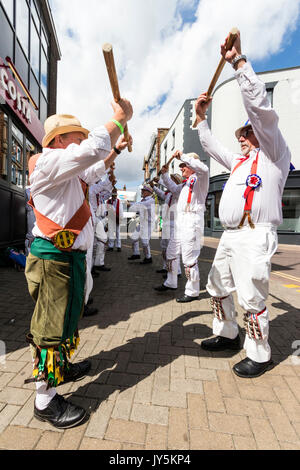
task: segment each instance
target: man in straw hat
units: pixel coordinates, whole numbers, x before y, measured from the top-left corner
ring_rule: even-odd
[[[160,292],[177,289],[178,275],[178,256],[181,254],[187,280],[184,295],[176,299],[177,302],[182,303],[192,302],[199,299],[200,287],[200,277],[198,261],[203,243],[204,221],[205,203],[207,195],[209,182],[209,169],[200,159],[196,153],[192,153],[184,154],[179,151],[175,151],[175,157],[181,162],[179,166],[181,170],[183,182],[182,184],[177,184],[171,180],[167,173],[169,167],[163,166],[161,170],[163,183],[178,199],[177,205],[174,236],[169,242],[166,255],[168,267],[168,275],[166,280],[163,284],[155,289]]]
[[[213,322],[213,333],[217,336],[202,342],[202,348],[212,351],[227,349],[240,350],[239,331],[232,293],[236,291],[239,303],[245,312],[244,319],[246,334],[244,345],[247,357],[232,368],[239,377],[256,377],[262,374],[272,366],[271,351],[268,341],[269,329],[269,316],[265,303],[268,293],[271,258],[277,248],[277,227],[282,221],[282,194],[289,169],[291,155],[288,147],[278,127],[278,117],[268,100],[265,84],[258,79],[246,57],[241,54],[240,34],[231,49],[226,53],[225,44],[221,46],[221,55],[235,68],[235,76],[240,87],[245,109],[250,121],[236,131],[242,155],[235,154],[222,147],[212,135],[208,127],[205,115],[211,101],[204,92],[198,99],[196,105],[199,138],[204,149],[209,155],[223,165],[230,172],[230,176],[224,188],[219,208],[219,216],[224,229],[209,276],[207,286],[215,316]]]
[[[37,222],[33,230],[34,239],[26,265],[26,275],[29,291],[36,303],[32,318],[28,337],[34,356],[33,379],[28,379],[36,383],[37,392],[34,407],[34,416],[39,420],[48,422],[57,428],[64,429],[73,427],[83,421],[87,415],[84,409],[67,401],[56,392],[56,386],[64,382],[77,380],[85,376],[91,365],[88,360],[74,365],[68,362],[79,342],[78,329],[78,321],[84,309],[86,284],[86,252],[93,243],[94,233],[89,204],[86,199],[87,189],[85,185],[97,181],[101,177],[113,162],[120,150],[126,148],[127,144],[123,137],[118,145],[119,151],[115,146],[123,128],[132,115],[132,108],[130,102],[122,99],[119,103],[113,103],[113,119],[89,133],[73,115],[53,115],[46,120],[42,154],[31,158],[29,172],[32,202]]]
[[[140,255],[139,240],[141,240],[144,255],[144,259],[139,263],[143,265],[152,263],[150,240],[152,232],[154,228],[155,218],[155,202],[153,198],[153,190],[150,185],[144,184],[141,189],[141,194],[142,198],[140,202],[135,203],[130,206],[130,211],[139,213],[140,223],[136,226],[134,226],[135,230],[130,232],[130,236],[132,240],[132,244],[133,254],[127,260],[133,260],[140,259]]]

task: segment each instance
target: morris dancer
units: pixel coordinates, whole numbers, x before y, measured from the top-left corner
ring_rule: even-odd
[[[142,244],[144,256],[144,260],[139,263],[142,264],[147,264],[152,263],[151,249],[150,244],[150,240],[152,232],[154,228],[155,218],[155,202],[152,196],[153,190],[151,187],[144,184],[141,190],[142,198],[140,202],[135,203],[130,206],[130,211],[137,212],[140,218],[140,222],[136,229],[130,236],[132,240],[133,254],[128,260],[133,260],[140,259],[139,240],[140,239]]]
[[[152,181],[150,184],[157,196],[164,202],[162,210],[162,222],[163,220],[161,241],[162,257],[164,262],[163,268],[155,272],[165,274],[167,275],[170,270],[170,263],[167,262],[167,248],[169,244],[174,238],[175,223],[178,198],[179,194],[173,194],[170,190],[164,191],[158,187],[153,183],[156,181]],[[171,174],[170,179],[175,183],[182,186],[182,177],[178,174]],[[155,291],[162,292],[168,290],[168,288],[163,284],[153,289],[157,290]],[[180,254],[178,254],[177,261],[177,274],[181,276],[180,258]],[[156,178],[158,179],[157,183],[164,186],[163,180],[158,177]]]
[[[203,242],[205,204],[209,183],[209,171],[207,166],[201,162],[199,156],[194,153],[184,154],[179,151],[175,151],[175,158],[182,161],[179,166],[182,172],[182,178],[185,182],[179,185],[173,182],[167,175],[168,168],[165,166],[161,168],[163,184],[178,198],[175,228],[175,235],[168,245],[166,256],[169,267],[168,276],[160,290],[177,289],[178,255],[181,253],[187,279],[184,296],[176,299],[177,302],[184,303],[193,301],[199,299],[200,285],[200,277],[198,264],[198,260]]]
[[[277,226],[282,223],[282,194],[289,169],[291,155],[286,143],[278,127],[278,116],[271,106],[267,96],[265,84],[259,80],[245,56],[241,55],[240,34],[231,49],[226,52],[224,43],[221,47],[221,53],[225,60],[235,68],[235,76],[240,87],[245,109],[249,119],[246,124],[237,130],[235,134],[240,144],[242,156],[235,154],[222,147],[212,135],[208,127],[205,115],[210,103],[205,93],[198,98],[196,105],[199,138],[204,149],[209,155],[223,165],[231,174],[224,188],[219,208],[219,216],[224,229],[208,279],[207,288],[211,298],[214,315],[213,332],[216,336],[202,342],[202,348],[211,351],[227,349],[240,349],[239,332],[232,293],[236,290],[239,303],[245,312],[244,321],[246,333],[244,345],[247,357],[232,368],[239,377],[256,377],[264,373],[272,364],[271,351],[268,341],[269,329],[269,315],[265,303],[268,293],[271,259],[277,248]]]
[[[93,247],[88,250],[89,265],[91,268],[92,277],[98,277],[99,275],[98,271],[110,271],[110,268],[105,266],[105,253],[107,241],[107,234],[104,229],[103,221],[106,217],[106,207],[105,200],[109,198],[113,187],[108,174],[106,174],[100,181],[90,186],[89,191],[89,198],[92,211],[95,234]],[[99,230],[99,226],[99,225],[103,224],[103,230]],[[97,226],[98,230],[96,230]]]
[[[81,180],[90,183],[98,180],[112,163],[117,154],[110,149],[115,145],[120,133],[120,128],[115,122],[124,126],[132,115],[132,106],[127,100],[121,100],[118,104],[113,103],[114,121],[110,121],[104,126],[99,127],[90,132],[83,128],[77,119],[69,115],[55,115],[48,118],[45,123],[46,134],[43,140],[43,153],[30,159],[30,179],[32,203],[37,221],[32,233],[35,237],[27,260],[25,272],[30,293],[36,303],[31,322],[28,340],[31,344],[34,355],[33,379],[36,383],[37,391],[34,407],[34,415],[37,419],[48,422],[55,427],[63,429],[73,427],[84,420],[87,414],[84,409],[69,402],[56,393],[56,386],[63,382],[77,380],[86,375],[91,365],[89,360],[73,365],[68,361],[79,343],[78,322],[84,306],[85,298],[86,268],[86,251],[93,242],[94,234],[90,208],[85,198]]]
[[[107,199],[108,221],[108,247],[107,251],[113,251],[115,245],[119,253],[121,250],[120,225],[123,218],[123,207],[122,203],[118,197],[118,193],[116,188],[113,188],[111,198]]]

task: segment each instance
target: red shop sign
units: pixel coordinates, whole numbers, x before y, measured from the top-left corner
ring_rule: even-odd
[[[29,131],[34,138],[42,145],[42,140],[45,134],[44,127],[26,98],[17,85],[9,69],[0,56],[0,94],[4,99],[7,105],[14,111],[15,115],[19,118]]]

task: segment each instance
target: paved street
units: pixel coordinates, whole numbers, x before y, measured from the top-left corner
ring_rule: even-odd
[[[159,240],[153,240],[153,265],[142,266],[137,262],[128,263],[127,258],[131,253],[128,241],[124,241],[122,253],[108,252],[105,263],[113,268],[110,272],[101,274],[94,282],[93,305],[99,309],[98,315],[80,320],[80,346],[73,360],[92,359],[92,371],[81,381],[60,386],[57,392],[90,410],[90,420],[77,428],[60,431],[33,418],[34,384],[24,385],[24,380],[31,375],[31,358],[24,338],[28,330],[33,304],[27,292],[24,274],[11,268],[0,268],[0,347],[6,347],[6,355],[0,356],[0,449],[36,449],[177,450],[220,449],[224,450],[261,449],[284,450],[300,448],[300,247],[280,245],[273,264],[268,302],[271,317],[270,339],[275,367],[257,379],[239,379],[232,371],[232,365],[245,357],[243,352],[210,353],[200,349],[201,340],[212,336],[212,317],[208,294],[205,290],[206,281],[218,240],[206,237],[200,260],[201,274],[201,300],[186,305],[175,302],[176,297],[184,292],[185,276],[181,277],[178,291],[159,294],[152,289],[161,283],[163,277],[155,272],[161,265]],[[242,328],[242,311],[238,308],[239,322]]]

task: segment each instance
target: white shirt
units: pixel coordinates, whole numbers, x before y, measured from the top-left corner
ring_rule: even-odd
[[[96,214],[98,207],[101,202],[103,202],[104,197],[103,199],[104,194],[108,194],[110,198],[110,195],[113,188],[112,184],[107,175],[106,176],[96,183],[89,186],[89,201],[93,211]]]
[[[144,226],[148,222],[148,226],[152,227],[154,225],[155,219],[155,202],[152,196],[148,196],[139,202],[134,203],[130,207],[130,211],[138,212],[140,215],[140,224]]]
[[[262,178],[262,184],[255,190],[251,212],[251,218],[254,223],[271,224],[277,226],[282,223],[282,194],[286,179],[288,175],[291,156],[289,149],[278,127],[278,117],[268,100],[264,83],[257,77],[250,64],[246,63],[243,67],[237,70],[235,74],[241,90],[243,101],[255,135],[260,145],[257,173]],[[219,215],[221,223],[228,227],[238,227],[244,212],[245,200],[243,196],[246,188],[246,177],[251,174],[251,166],[257,155],[258,148],[250,152],[249,158],[231,175],[224,188],[219,208]],[[200,140],[204,150],[213,158],[223,165],[231,172],[240,160],[241,155],[232,153],[226,149],[213,137],[206,121],[202,121],[197,127]]]
[[[31,183],[31,193],[36,209],[51,220],[64,227],[82,205],[84,198],[80,178],[90,185],[99,180],[105,173],[105,165],[103,161],[108,155],[111,149],[111,142],[109,134],[103,125],[93,130],[86,139],[80,145],[72,144],[65,149],[54,149],[44,148],[42,154],[39,158],[30,179]],[[86,251],[93,242],[94,232],[91,217],[73,244],[73,249]],[[35,224],[33,231],[35,237],[47,238]]]
[[[172,225],[174,225],[176,211],[179,194],[174,194],[170,191],[166,192],[155,186],[154,186],[153,190],[162,201],[163,199],[164,203],[162,209],[162,218],[164,222],[165,223],[169,223]],[[164,184],[162,180],[161,179],[161,184]]]
[[[187,212],[187,207],[189,195],[191,191],[191,199],[189,207],[189,212],[198,213],[205,211],[205,205],[209,184],[209,169],[205,164],[198,159],[196,159],[185,154],[181,155],[181,161],[189,166],[194,172],[185,183],[177,185],[176,183],[171,180],[167,173],[162,174],[162,178],[165,185],[173,194],[178,196],[177,209],[177,214]]]
[[[123,205],[120,199],[116,198],[114,199],[110,198],[109,200],[110,202],[107,201],[106,204],[107,210],[111,218],[112,216],[111,212],[113,212],[115,215],[116,217],[117,205],[118,200],[119,202],[119,221],[120,223],[123,218]]]

